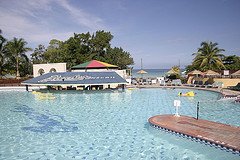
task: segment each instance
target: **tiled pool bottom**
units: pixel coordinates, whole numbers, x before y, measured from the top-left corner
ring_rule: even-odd
[[[77,94],[73,93],[61,94],[54,94],[58,98],[53,101],[38,101],[31,93],[23,92],[0,92],[0,104],[1,108],[0,119],[0,128],[1,132],[0,139],[0,159],[200,159],[239,159],[239,156],[186,139],[152,129],[146,120],[153,115],[162,114],[174,114],[173,101],[179,91],[185,92],[185,90],[141,89],[123,92],[110,92]],[[221,102],[209,103],[200,104],[201,109],[200,116],[206,117],[224,123],[239,125],[239,105],[227,102]],[[179,112],[186,115],[195,116],[196,101],[217,100],[217,93],[197,91],[197,96],[193,98],[181,98],[182,104]],[[217,113],[224,115],[223,111],[229,109],[224,117],[218,115],[214,117]],[[207,112],[208,107],[211,113]]]

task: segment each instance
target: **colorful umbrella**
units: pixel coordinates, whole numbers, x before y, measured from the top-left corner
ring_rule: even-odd
[[[118,66],[114,65],[99,61],[95,60],[91,60],[93,61],[86,62],[72,67],[71,69],[91,69],[106,68],[118,68]]]

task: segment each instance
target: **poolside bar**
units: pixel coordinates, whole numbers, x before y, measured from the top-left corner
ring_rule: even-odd
[[[22,82],[23,85],[26,85],[26,89],[28,92],[28,86],[45,86],[49,89],[48,90],[52,89],[57,90],[94,90],[111,89],[115,89],[120,88],[124,89],[126,84],[128,82],[115,72],[110,71],[106,71],[104,72],[58,72],[48,73]]]

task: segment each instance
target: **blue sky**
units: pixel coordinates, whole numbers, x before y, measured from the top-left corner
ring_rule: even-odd
[[[3,36],[12,39],[12,37],[23,38],[28,42],[29,47],[34,48],[41,44],[47,45],[51,39],[66,40],[75,33],[85,33],[89,31],[92,33],[98,30],[110,31],[114,36],[111,46],[121,47],[126,51],[130,52],[135,62],[134,68],[140,68],[141,58],[143,58],[143,68],[154,68],[158,69],[169,68],[181,62],[181,66],[183,67],[191,63],[193,57],[191,56],[197,49],[202,41],[211,41],[219,43],[219,47],[226,50],[223,54],[230,55],[240,55],[240,0],[203,0],[199,1],[193,0],[138,0],[136,1],[130,0],[32,0],[0,0],[0,28],[3,32]]]

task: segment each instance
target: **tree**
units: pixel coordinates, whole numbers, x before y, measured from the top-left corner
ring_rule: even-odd
[[[32,74],[32,64],[31,62],[27,56],[23,56],[22,58],[21,56],[19,61],[22,63],[19,63],[19,70],[20,76],[26,76],[26,75],[28,76]]]
[[[1,34],[0,37],[0,76],[4,75],[3,74],[3,72],[6,67],[6,45],[7,41]]]
[[[65,62],[67,63],[67,67],[69,70],[72,66],[89,61],[93,59],[106,62],[117,65],[121,68],[125,68],[129,65],[134,64],[133,59],[129,53],[124,51],[122,48],[111,48],[111,43],[110,43],[113,38],[113,36],[110,32],[106,32],[102,30],[92,34],[88,33],[90,32],[78,34],[76,33],[65,41],[61,41],[54,39],[50,41],[49,45],[46,50],[41,47],[36,48],[33,54],[31,55],[33,63],[44,62],[54,63]]]
[[[223,62],[226,68],[226,69],[231,70],[239,70],[240,68],[240,57],[235,55],[230,55],[232,56],[226,56],[223,58]]]
[[[68,68],[70,68],[73,66],[83,62],[91,60],[91,53],[90,44],[91,36],[89,32],[85,33],[78,34],[74,33],[74,36],[69,38],[68,40],[64,42],[61,49],[63,52],[65,57],[64,59],[67,64]]]
[[[124,51],[122,48],[115,47],[113,48],[109,48],[107,51],[105,58],[106,58],[106,62],[116,65],[121,69],[126,69],[128,65],[133,65],[134,63],[133,59],[129,53],[129,52]]]
[[[186,71],[186,73],[188,73],[194,70],[199,70],[199,67],[195,65],[191,64],[192,65],[187,65],[185,69]]]
[[[113,36],[110,32],[106,32],[102,30],[103,31],[97,31],[96,34],[93,34],[91,39],[90,41],[91,55],[92,59],[100,60],[100,61],[105,59],[103,57],[105,56],[107,49],[109,49],[111,45],[110,46],[110,42],[113,38]]]
[[[21,57],[25,57],[26,60],[28,58],[25,53],[28,51],[31,51],[31,48],[26,47],[27,43],[24,39],[20,38],[21,39],[17,39],[15,36],[14,39],[10,41],[6,44],[7,48],[8,56],[11,57],[11,60],[14,61],[16,68],[16,78],[18,79],[20,78],[19,67],[20,62],[21,58]]]
[[[226,50],[222,49],[220,49],[217,47],[218,43],[207,42],[203,42],[202,41],[201,46],[198,50],[197,53],[192,54],[197,56],[195,57],[192,65],[198,67],[198,69],[204,71],[209,69],[214,70],[220,70],[225,68],[224,63],[223,65],[222,59],[224,56],[224,55],[220,53]]]
[[[64,62],[64,56],[62,55],[62,51],[61,47],[63,42],[59,40],[53,39],[49,42],[49,47],[48,45],[47,50],[44,54],[44,58],[45,62],[50,63],[57,63]]]
[[[40,44],[37,48],[36,47],[34,51],[31,55],[31,60],[33,64],[47,63],[45,61],[44,55],[46,51],[45,47],[43,47],[45,46]]]

